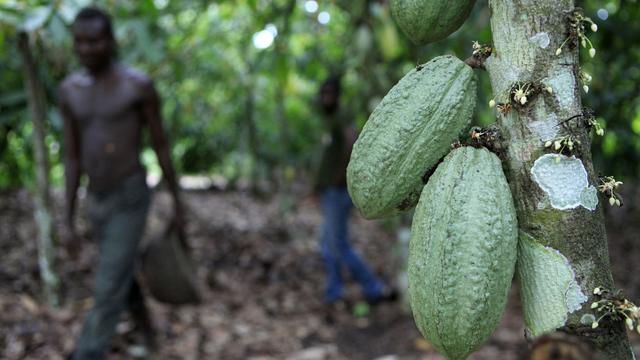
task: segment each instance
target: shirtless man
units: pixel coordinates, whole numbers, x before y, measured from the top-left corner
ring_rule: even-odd
[[[155,151],[174,200],[175,213],[174,222],[182,232],[183,221],[176,177],[170,160],[168,143],[163,130],[159,108],[159,99],[151,79],[142,73],[115,61],[116,47],[110,17],[100,9],[86,8],[79,12],[73,24],[74,50],[84,69],[68,76],[61,85],[59,91],[59,102],[64,121],[64,154],[67,206],[63,232],[70,255],[75,258],[79,243],[73,223],[77,190],[81,174],[85,173],[89,180],[88,212],[99,249],[96,274],[93,307],[87,316],[73,359],[102,359],[113,335],[121,312],[129,308],[137,323],[148,336],[147,340],[151,339],[152,330],[142,294],[134,276],[134,267],[139,243],[143,234],[150,198],[145,172],[139,158],[142,144],[141,137],[144,128],[148,129],[152,146]]]

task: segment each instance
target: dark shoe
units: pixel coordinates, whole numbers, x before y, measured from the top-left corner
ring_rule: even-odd
[[[379,297],[372,299],[367,299],[367,301],[370,305],[374,306],[384,302],[394,302],[398,300],[399,296],[397,289],[389,287],[384,287]]]
[[[137,337],[142,337],[141,342],[152,351],[157,348],[156,333],[155,328],[151,319],[147,308],[145,306],[135,309],[138,311],[132,311],[131,314],[134,325],[133,332],[139,336]]]
[[[142,328],[135,329],[134,334],[135,343],[142,345],[150,351],[155,351],[158,347],[156,331],[153,327],[146,327]]]

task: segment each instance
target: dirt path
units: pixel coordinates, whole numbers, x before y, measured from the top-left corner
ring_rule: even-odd
[[[327,310],[321,302],[324,274],[317,248],[317,233],[320,220],[317,204],[309,200],[296,201],[288,196],[276,196],[267,201],[258,201],[244,193],[189,192],[184,196],[191,213],[188,230],[205,302],[200,306],[175,309],[150,301],[155,322],[160,334],[161,350],[153,359],[363,359],[441,359],[419,335],[408,312],[398,302],[367,309],[356,286],[348,286],[347,295],[353,304],[351,308]],[[96,251],[88,239],[78,263],[70,264],[61,250],[58,255],[64,286],[64,307],[54,312],[39,303],[36,252],[28,198],[23,192],[0,195],[0,341],[2,359],[63,359],[71,350],[80,328],[83,312],[90,307],[92,267]],[[351,228],[355,244],[377,273],[392,283],[401,263],[400,249],[390,223],[366,221],[354,215]],[[619,285],[636,300],[640,294],[637,277],[632,274],[640,247],[638,240],[638,223],[628,220],[640,213],[632,208],[611,216],[615,231],[611,232],[611,253]],[[472,360],[497,359],[519,359],[526,346],[515,286],[511,292],[507,313],[488,344],[471,356]],[[161,232],[169,214],[169,197],[162,193],[155,196],[148,228],[148,236]],[[120,324],[111,359],[128,358],[133,338],[127,318]],[[86,225],[80,222],[87,238]]]

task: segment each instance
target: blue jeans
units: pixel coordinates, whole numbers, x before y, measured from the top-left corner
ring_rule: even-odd
[[[324,220],[321,233],[321,250],[327,273],[327,285],[325,293],[325,302],[331,303],[341,298],[343,294],[343,283],[341,275],[342,264],[346,265],[353,277],[361,286],[368,300],[377,300],[382,294],[382,284],[372,273],[361,258],[351,247],[348,236],[348,220],[352,203],[346,188],[342,187],[330,187],[321,192],[321,205]]]

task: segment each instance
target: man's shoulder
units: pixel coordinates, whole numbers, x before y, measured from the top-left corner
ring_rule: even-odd
[[[70,74],[64,78],[58,87],[58,101],[61,103],[67,103],[66,99],[69,99],[69,94],[72,93],[78,89],[85,88],[91,85],[92,81],[86,72],[87,71],[79,70]]]
[[[135,84],[139,86],[150,86],[154,83],[151,77],[143,71],[134,67],[128,65],[120,64],[119,67],[119,74],[122,78]]]
[[[86,71],[82,70],[78,70],[70,74],[64,78],[59,87],[61,91],[66,91],[74,87],[81,86],[85,86],[91,82],[91,80]]]

